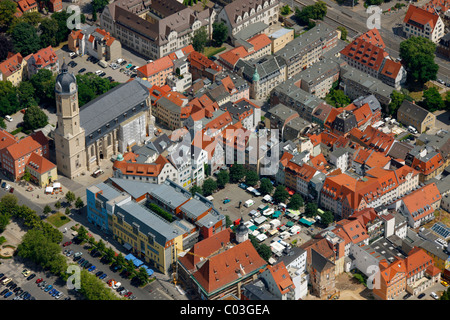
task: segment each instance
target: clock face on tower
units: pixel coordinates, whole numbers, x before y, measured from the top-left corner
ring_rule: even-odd
[[[71,83],[70,86],[70,92],[72,92],[76,90],[76,84],[75,83]]]

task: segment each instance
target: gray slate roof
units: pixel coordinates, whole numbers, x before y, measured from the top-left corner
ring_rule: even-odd
[[[124,120],[123,115],[125,112],[129,112],[133,107],[136,107],[137,112],[141,111],[141,103],[144,103],[147,109],[145,102],[149,95],[149,90],[138,81],[131,81],[117,86],[109,91],[86,104],[80,108],[80,125],[84,128],[86,136],[95,132],[108,123],[110,123],[110,131],[116,124],[114,119],[119,118],[118,124],[119,123]],[[132,114],[128,114],[129,118]]]

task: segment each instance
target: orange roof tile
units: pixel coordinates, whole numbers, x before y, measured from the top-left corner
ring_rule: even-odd
[[[370,42],[365,41],[364,38],[357,38],[345,47],[340,53],[348,58],[365,66],[369,68],[374,70],[379,71],[382,65],[383,60],[389,55],[381,48],[375,45]]]
[[[385,48],[385,44],[378,30],[379,29],[374,28],[370,30],[358,37],[359,38],[374,45],[383,49]]]
[[[420,28],[424,29],[425,25],[429,24],[432,31],[433,31],[439,18],[439,15],[416,6],[410,4],[406,13],[405,17],[403,21],[405,23],[411,24],[418,28]]]
[[[394,61],[390,59],[386,59],[385,62],[384,66],[381,72],[381,74],[387,77],[394,79],[396,79],[397,76],[401,69],[402,65],[400,62],[394,62]]]
[[[404,204],[412,216],[413,220],[416,221],[434,212],[433,205],[438,201],[442,199],[442,197],[435,183],[431,183],[424,186],[403,197],[402,200]]]
[[[8,77],[15,72],[21,69],[21,65],[23,60],[22,54],[18,53],[15,54],[9,53],[7,59],[0,63],[0,71],[4,76],[5,78]]]
[[[290,275],[289,274],[283,261],[280,262],[272,266],[267,266],[267,271],[270,272],[279,292],[283,295],[289,292],[290,290],[295,289],[295,286]]]
[[[39,131],[20,140],[16,141],[16,143],[9,145],[6,149],[14,160],[16,160],[30,153],[34,152],[40,148],[44,145],[48,144],[48,139],[43,135],[41,131]]]
[[[27,167],[28,167],[37,172],[40,174],[43,174],[55,168],[56,164],[53,163],[44,157],[39,155],[36,153],[32,153],[29,158],[27,165]]]
[[[201,287],[209,294],[216,292],[241,279],[257,271],[266,266],[266,262],[261,258],[249,240],[247,240],[207,259],[207,260],[192,276]]]
[[[150,77],[160,72],[169,68],[173,68],[174,65],[172,60],[169,56],[165,56],[163,57],[138,68],[137,71],[142,77]]]

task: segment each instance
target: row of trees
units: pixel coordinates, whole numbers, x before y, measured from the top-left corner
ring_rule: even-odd
[[[106,247],[106,245],[102,239],[96,242],[93,237],[89,235],[87,230],[82,226],[80,226],[77,231],[78,233],[77,237],[79,241],[83,242],[87,242],[91,245],[91,249],[96,249],[100,254],[102,259],[105,263],[120,266],[122,267],[118,271],[125,271],[128,273],[127,278],[132,279],[139,285],[145,284],[149,281],[149,277],[147,272],[145,268],[141,268],[137,269],[132,260],[126,260],[122,253],[116,254],[114,250],[110,247]]]
[[[315,22],[312,20],[323,20],[327,13],[327,7],[325,2],[321,1],[317,1],[315,4],[306,6],[301,10],[296,6],[295,13],[295,17],[298,23],[305,26],[309,29],[315,26]]]

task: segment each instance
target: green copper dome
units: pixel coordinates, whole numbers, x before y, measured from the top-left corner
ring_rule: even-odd
[[[120,152],[117,156],[116,160],[119,161],[123,161],[124,159],[122,154]]]
[[[253,75],[252,80],[253,82],[261,80],[260,79],[260,77],[257,71],[257,69],[255,69],[255,71]]]

